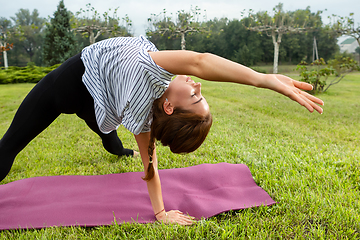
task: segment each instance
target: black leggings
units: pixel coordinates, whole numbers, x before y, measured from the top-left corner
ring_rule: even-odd
[[[129,149],[125,149],[115,130],[108,134],[105,134],[100,131],[96,121],[94,109],[94,101],[90,94],[82,82],[82,78],[85,68],[80,58],[80,53],[65,62],[55,70],[51,72],[40,81],[30,92],[26,97],[20,106],[8,130],[0,141],[0,181],[5,178],[10,170],[14,160],[18,153],[33,139],[51,124],[61,113],[70,114],[76,113],[78,117],[84,120],[91,129],[101,137],[104,148],[109,152],[116,155],[124,155],[129,156],[133,155],[133,151]]]

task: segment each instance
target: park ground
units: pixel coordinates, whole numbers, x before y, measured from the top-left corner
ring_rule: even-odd
[[[304,108],[283,96],[268,90],[232,84],[208,82],[202,81],[202,91],[210,106],[214,120],[213,126],[206,141],[196,152],[185,155],[172,154],[168,148],[158,145],[159,169],[186,167],[204,163],[215,163],[222,162],[246,164],[250,169],[257,184],[267,191],[278,204],[268,207],[254,208],[226,213],[201,221],[189,227],[175,225],[149,224],[116,224],[91,228],[71,227],[58,227],[36,230],[16,230],[0,232],[0,239],[294,239],[360,239],[360,233],[360,90],[360,73],[349,75],[338,84],[331,87],[327,92],[316,96],[325,101],[324,114],[310,113]],[[99,139],[83,122],[74,115],[62,115],[47,129],[29,144],[18,156],[10,173],[2,184],[29,177],[54,175],[89,175],[142,171],[141,159],[137,158],[119,158],[106,152],[102,147]],[[5,133],[19,105],[34,84],[10,84],[0,86],[0,137]],[[118,132],[126,147],[136,149],[136,144],[132,135],[121,126]]]

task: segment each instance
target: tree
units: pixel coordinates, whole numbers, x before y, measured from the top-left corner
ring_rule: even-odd
[[[2,44],[0,44],[0,54],[2,54],[3,52],[4,58],[4,66],[6,70],[8,68],[7,59],[7,51],[11,50],[13,47],[13,42],[12,44],[6,43],[6,45],[2,46]],[[1,65],[1,61],[0,63]]]
[[[333,32],[327,31],[324,27],[314,28],[309,30],[305,33],[285,34],[282,38],[282,42],[280,48],[279,61],[286,61],[290,64],[297,64],[303,61],[311,62],[316,59],[312,59],[313,55],[314,45],[314,37],[316,41],[318,53],[319,58],[324,58],[325,61],[334,58],[336,52],[338,51],[339,47],[337,44],[337,39]],[[283,50],[281,53],[281,48]]]
[[[329,29],[333,30],[334,31],[338,34],[338,36],[346,35],[351,36],[356,39],[359,45],[360,45],[360,24],[358,24],[356,28],[355,24],[354,13],[350,13],[349,16],[343,17],[335,15],[333,15],[329,18],[333,21],[330,21],[329,25]]]
[[[344,57],[340,56],[336,58],[331,60],[326,63],[323,58],[316,60],[311,64],[312,68],[308,69],[306,61],[298,65],[296,70],[300,70],[301,81],[309,83],[313,85],[312,93],[322,92],[326,92],[329,88],[329,87],[338,83],[349,73],[353,71],[359,71],[360,68],[355,60],[350,57]],[[330,76],[335,76],[330,82],[327,81]]]
[[[155,34],[159,34],[163,36],[164,34],[169,33],[168,38],[175,36],[181,36],[181,49],[185,50],[186,46],[186,42],[185,38],[186,34],[194,32],[206,32],[205,28],[201,26],[201,23],[199,22],[200,10],[197,6],[195,9],[191,9],[188,13],[183,10],[177,11],[175,20],[173,22],[172,17],[166,17],[166,11],[164,8],[163,12],[157,15],[152,13],[150,18],[148,18],[149,27],[147,31],[147,35],[151,36]],[[163,17],[160,16],[163,15]]]
[[[13,47],[13,43],[10,43],[16,38],[21,38],[22,33],[21,28],[14,26],[12,26],[11,21],[5,18],[1,17],[0,20],[0,52],[3,54],[4,64],[5,69],[9,68],[8,67],[8,62],[7,51],[11,50]]]
[[[260,62],[262,57],[264,53],[261,47],[261,39],[260,35],[256,33],[246,29],[245,25],[247,21],[253,21],[249,18],[245,18],[240,21],[236,19],[229,21],[226,26],[224,26],[221,32],[219,38],[224,41],[220,45],[223,51],[222,56],[226,58],[242,64],[248,66],[254,65],[255,63]],[[214,32],[211,36],[216,34]]]
[[[70,24],[70,14],[65,7],[63,0],[61,0],[57,8],[57,11],[54,12],[54,16],[47,25],[45,32],[45,36],[43,50],[44,59],[47,65],[52,65],[64,62],[65,60],[69,58],[73,55],[76,48],[76,44],[74,35],[71,31]]]
[[[73,30],[78,32],[89,38],[90,45],[91,44],[95,43],[98,38],[102,35],[106,33],[110,34],[113,36],[131,36],[130,29],[132,25],[132,21],[130,19],[127,14],[122,20],[124,25],[119,25],[121,19],[117,16],[117,12],[118,8],[116,8],[111,17],[110,14],[111,9],[109,9],[109,12],[105,12],[102,14],[103,20],[98,12],[90,3],[86,5],[87,9],[81,9],[76,13],[76,17],[72,18],[72,26]]]
[[[317,23],[316,16],[318,19],[321,12],[320,10],[315,16],[311,14],[309,7],[304,11],[284,12],[282,3],[278,3],[273,10],[274,12],[273,16],[269,15],[267,11],[254,14],[250,12],[249,17],[255,19],[255,25],[251,25],[247,26],[249,30],[254,31],[261,33],[265,33],[272,38],[273,43],[274,47],[274,62],[273,73],[277,73],[278,69],[279,51],[282,38],[283,35],[289,33],[296,33],[303,32],[309,29],[309,22]],[[313,21],[309,21],[312,17]]]
[[[10,45],[8,42],[8,33],[9,35],[8,29],[10,28],[11,24],[11,22],[5,18],[2,17],[0,20],[0,52],[3,53],[4,59],[4,66],[6,70],[8,68],[7,51],[9,51],[12,47],[12,45],[10,49]]]
[[[201,22],[201,26],[212,34],[190,34],[186,35],[186,49],[201,52],[207,52],[212,53],[248,66],[260,63],[273,63],[274,55],[274,47],[271,36],[248,30],[246,26],[252,25],[256,24],[255,20],[249,17],[245,17],[240,20],[223,18],[219,19],[215,18],[207,21]],[[317,41],[319,56],[324,58],[327,61],[333,57],[338,48],[336,38],[332,32],[328,32],[322,27],[308,29],[306,33],[287,33],[282,35],[281,44],[279,48],[279,64],[281,61],[296,64],[304,60],[310,62],[312,57],[314,37],[315,36]],[[181,37],[167,32],[162,34],[156,33],[147,36],[156,45],[159,50],[181,49],[180,43]],[[314,26],[316,22],[321,20],[320,17],[316,20],[316,13],[310,13],[314,16],[309,17],[308,25]],[[296,13],[304,19],[310,10],[297,10]],[[166,20],[162,14],[158,27],[162,27],[166,25]]]
[[[355,50],[356,53],[360,54],[360,47],[357,47]]]
[[[32,13],[27,9],[20,9],[15,15],[15,17],[10,17],[15,23],[16,26],[21,27],[23,33],[23,37],[21,41],[17,41],[14,45],[22,49],[28,56],[29,61],[34,61],[33,57],[35,54],[39,58],[41,58],[41,49],[43,36],[42,35],[42,31],[44,28],[46,20],[39,17],[39,13],[37,9],[34,9]],[[37,62],[39,63],[42,61],[40,60]]]
[[[187,36],[187,42],[186,49],[201,52],[207,52],[215,54],[221,56],[225,57],[225,51],[226,41],[224,38],[223,34],[229,22],[228,18],[223,18],[219,19],[215,18],[213,19],[202,23],[202,27],[208,30],[211,34],[192,34]],[[176,44],[178,45],[179,39],[175,39],[177,40]],[[179,50],[180,48],[182,46],[179,46]]]

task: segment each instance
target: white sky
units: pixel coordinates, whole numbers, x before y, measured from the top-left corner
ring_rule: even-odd
[[[156,0],[151,2],[144,0],[129,0],[125,1],[113,0],[64,0],[65,7],[74,13],[82,8],[86,8],[86,4],[89,3],[102,14],[110,8],[114,9],[119,6],[118,16],[123,17],[126,13],[133,22],[133,33],[137,36],[141,34],[144,35],[147,24],[147,18],[149,18],[151,13],[159,14],[164,8],[169,13],[175,13],[179,10],[188,10],[193,6],[198,6],[202,11],[206,9],[207,15],[207,20],[215,18],[227,17],[231,19],[235,18],[240,19],[242,10],[252,9],[256,12],[262,10],[272,11],[273,7],[279,3],[279,1],[259,0],[208,0],[204,1],[198,0],[184,0],[180,1],[172,0]],[[328,9],[322,14],[324,23],[328,23],[327,16],[335,14],[342,16],[348,16],[351,11],[355,14],[356,22],[360,24],[360,0],[304,0],[300,1],[290,0],[281,0],[284,5],[284,10],[288,11],[293,11],[297,9],[304,9],[309,5],[312,12]],[[31,13],[33,9],[37,9],[41,17],[53,16],[54,13],[60,0],[0,0],[0,17],[4,17],[9,18],[14,15],[20,8],[29,9]]]

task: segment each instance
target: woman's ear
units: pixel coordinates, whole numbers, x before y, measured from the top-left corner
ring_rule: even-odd
[[[173,105],[169,102],[167,98],[166,98],[163,104],[163,108],[166,114],[168,115],[172,115],[172,114],[174,110],[174,109]]]

